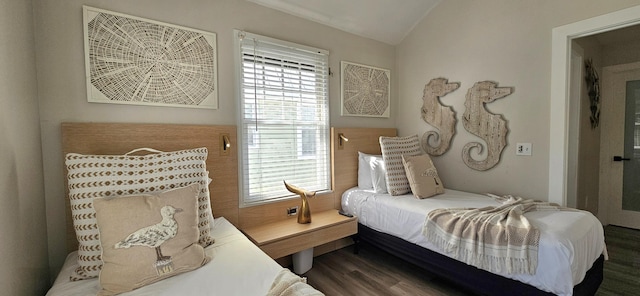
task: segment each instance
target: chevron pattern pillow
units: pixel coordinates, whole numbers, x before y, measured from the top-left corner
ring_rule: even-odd
[[[93,207],[93,200],[97,198],[141,194],[152,194],[197,183],[201,184],[198,196],[198,214],[199,244],[204,247],[211,245],[214,241],[210,234],[210,227],[213,223],[213,217],[210,203],[208,185],[208,174],[206,170],[206,161],[208,152],[206,147],[186,150],[167,152],[163,152],[141,156],[125,155],[85,155],[73,153],[67,154],[65,162],[68,172],[68,187],[73,223],[79,245],[78,250],[78,266],[69,278],[73,281],[97,277],[102,266],[101,249],[95,211]]]
[[[386,171],[387,191],[393,196],[405,194],[411,191],[410,184],[405,172],[404,164],[402,159],[403,155],[410,156],[414,156],[424,154],[417,135],[411,135],[413,136],[399,137],[387,137],[381,136],[379,140]]]

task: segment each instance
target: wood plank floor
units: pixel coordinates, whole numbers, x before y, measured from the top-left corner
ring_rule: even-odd
[[[604,262],[604,279],[596,295],[600,296],[611,295],[640,295],[640,231],[632,229],[609,225],[605,227],[605,239],[609,256],[609,260]]]
[[[313,268],[303,275],[307,277],[308,283],[329,296],[350,295],[365,295],[369,296],[380,295],[454,295],[470,295],[469,291],[464,291],[452,284],[434,276],[411,264],[405,262],[393,256],[370,245],[363,245],[358,255],[354,255],[352,246],[319,256],[314,259]],[[608,225],[605,229],[605,237],[609,254],[609,260],[604,263],[604,280],[596,295],[600,296],[617,295],[640,295],[640,231]]]

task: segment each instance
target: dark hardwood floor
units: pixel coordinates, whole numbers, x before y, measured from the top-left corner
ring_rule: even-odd
[[[363,245],[358,255],[353,254],[353,246],[345,248],[329,253],[314,258],[313,268],[303,275],[307,277],[308,283],[329,296],[348,295],[365,295],[369,296],[380,295],[471,295],[468,291],[464,291],[452,284],[432,275],[413,265],[399,259],[370,245]],[[613,226],[606,226],[605,231],[605,237],[609,254],[609,260],[604,262],[604,280],[596,295],[600,296],[611,295],[640,295],[640,231]]]
[[[640,231],[632,229],[609,225],[605,227],[605,239],[609,256],[609,260],[604,262],[604,279],[596,295],[600,296],[611,295],[640,295]]]

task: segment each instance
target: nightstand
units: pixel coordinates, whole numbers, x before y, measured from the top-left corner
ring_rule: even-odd
[[[312,222],[307,224],[299,224],[295,218],[285,220],[249,228],[243,230],[249,239],[273,259],[275,259],[295,253],[307,252],[314,247],[349,236],[357,234],[357,218],[340,215],[337,210],[329,210],[321,212],[312,212]]]

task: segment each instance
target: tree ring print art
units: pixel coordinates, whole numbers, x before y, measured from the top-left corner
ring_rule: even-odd
[[[85,62],[89,102],[144,105],[217,109],[217,83],[216,34],[154,21],[84,6]]]
[[[390,111],[390,70],[341,61],[341,75],[342,79],[341,90],[342,107],[341,112],[342,116],[386,117],[389,117]]]

